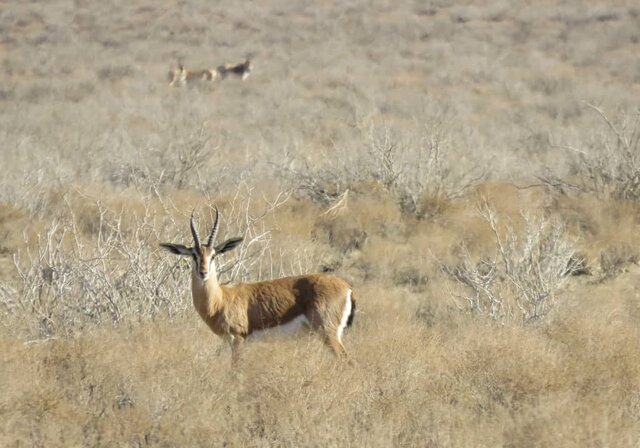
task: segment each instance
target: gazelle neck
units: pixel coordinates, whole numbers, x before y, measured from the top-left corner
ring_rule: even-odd
[[[215,266],[212,266],[212,271],[205,281],[194,271],[192,273],[192,296],[194,305],[201,314],[212,315],[220,307],[222,300],[222,291],[218,282]]]

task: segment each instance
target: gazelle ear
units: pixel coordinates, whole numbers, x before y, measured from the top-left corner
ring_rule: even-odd
[[[216,253],[217,254],[221,254],[231,250],[241,243],[244,239],[241,237],[234,237],[236,238],[231,238],[218,245],[214,248]]]
[[[165,243],[161,243],[160,246],[166,250],[167,250],[176,255],[187,256],[191,256],[192,254],[191,250],[185,246],[180,244]]]

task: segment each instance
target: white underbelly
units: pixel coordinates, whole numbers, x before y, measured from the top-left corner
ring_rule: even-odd
[[[300,333],[304,329],[309,327],[309,323],[305,315],[301,315],[284,324],[263,330],[259,330],[252,332],[249,336],[249,338],[261,338],[279,335],[294,335]]]

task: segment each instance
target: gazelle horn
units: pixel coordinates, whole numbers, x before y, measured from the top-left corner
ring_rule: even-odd
[[[215,206],[215,212],[216,214],[214,223],[206,245],[207,247],[211,247],[216,238],[218,232],[219,226],[219,212],[217,206]]]
[[[195,210],[193,210],[191,215],[190,224],[191,231],[196,247],[200,247],[201,243],[200,239],[194,220],[194,216]]]

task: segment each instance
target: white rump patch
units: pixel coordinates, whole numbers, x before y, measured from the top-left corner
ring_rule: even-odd
[[[337,337],[340,342],[342,342],[342,335],[345,328],[347,324],[347,322],[352,310],[352,302],[351,297],[352,291],[350,288],[347,293],[345,305],[340,323],[337,332]]]
[[[273,335],[283,334],[288,335],[294,335],[301,331],[305,326],[309,326],[309,322],[305,315],[301,315],[284,324],[274,327],[263,330],[258,330],[253,332],[248,336],[251,338],[261,338]]]

